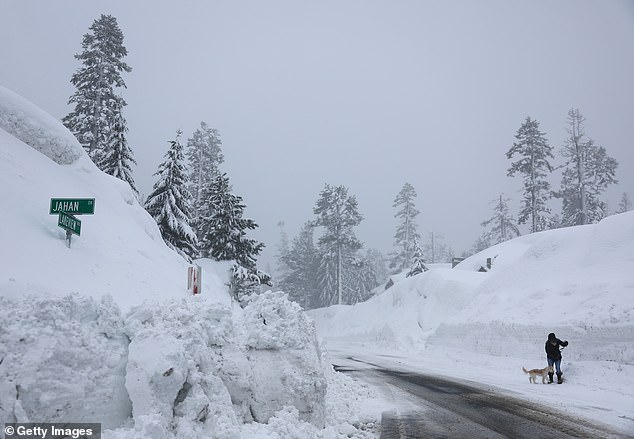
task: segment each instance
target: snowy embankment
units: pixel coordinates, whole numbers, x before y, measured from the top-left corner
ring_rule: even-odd
[[[597,224],[532,234],[499,244],[467,259],[455,268],[437,268],[414,277],[398,281],[389,289],[365,303],[310,311],[317,323],[318,333],[333,350],[376,360],[387,352],[401,364],[418,369],[434,370],[442,374],[488,382],[526,395],[539,401],[562,406],[629,432],[634,432],[634,343],[634,211],[609,217]],[[528,388],[521,367],[545,367],[544,343],[550,331],[571,343],[563,352],[563,367],[568,386],[554,392]],[[479,272],[489,257],[493,261],[489,272]]]
[[[0,184],[3,188],[0,240],[4,243],[0,268],[0,422],[100,422],[105,430],[103,438],[234,438],[339,437],[347,435],[365,437],[352,423],[363,424],[354,405],[370,397],[369,391],[334,371],[322,360],[313,325],[302,311],[281,293],[264,293],[242,309],[231,301],[226,288],[228,265],[207,260],[197,261],[204,267],[202,295],[192,296],[185,291],[187,263],[164,245],[157,227],[126,184],[97,170],[74,138],[59,122],[29,102],[0,86]],[[65,232],[57,226],[57,216],[47,214],[52,198],[95,198],[95,214],[82,216],[81,237],[73,237],[71,248],[65,247]],[[345,398],[352,402],[349,406],[340,402]]]

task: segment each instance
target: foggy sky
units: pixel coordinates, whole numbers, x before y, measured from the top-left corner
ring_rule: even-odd
[[[74,89],[69,80],[80,65],[73,55],[81,52],[81,38],[101,13],[115,15],[124,35],[132,73],[124,74],[128,141],[139,164],[133,172],[139,190],[147,196],[155,180],[154,174],[178,128],[183,129],[183,145],[202,120],[220,131],[225,162],[221,168],[228,174],[236,193],[244,198],[248,214],[261,226],[253,235],[268,245],[261,262],[272,262],[279,239],[278,221],[284,221],[287,234],[293,238],[303,223],[313,218],[312,209],[324,184],[344,185],[356,196],[365,221],[356,230],[365,247],[390,252],[395,230],[393,199],[406,181],[418,190],[419,232],[439,234],[457,253],[470,248],[482,230],[480,223],[492,215],[491,201],[502,193],[511,199],[516,217],[522,180],[505,176],[510,163],[505,156],[526,116],[536,119],[557,153],[556,165],[563,162],[559,152],[566,136],[566,117],[569,109],[576,106],[586,118],[586,133],[620,163],[616,174],[621,183],[608,191],[610,207],[615,210],[624,191],[634,198],[634,155],[630,133],[634,120],[634,3],[625,1],[434,1],[156,1],[152,2],[67,0],[63,2],[0,0],[0,83],[61,119],[72,109],[66,104]],[[557,189],[560,176],[550,181]]]

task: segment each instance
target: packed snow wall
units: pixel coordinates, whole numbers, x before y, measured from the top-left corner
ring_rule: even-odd
[[[0,420],[8,422],[101,422],[104,429],[116,429],[110,437],[124,437],[132,431],[139,437],[165,438],[172,437],[238,438],[241,424],[252,421],[265,422],[285,407],[295,407],[301,419],[319,427],[324,426],[326,382],[313,326],[298,306],[288,300],[284,294],[268,292],[254,298],[243,310],[191,297],[138,306],[124,316],[108,296],[100,301],[75,294],[54,299],[37,296],[26,297],[20,300],[0,298]]]

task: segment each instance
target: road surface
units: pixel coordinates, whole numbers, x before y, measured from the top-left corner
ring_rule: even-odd
[[[521,438],[540,439],[555,438],[559,439],[576,438],[623,438],[623,435],[610,431],[608,427],[595,425],[588,421],[499,392],[489,386],[418,373],[389,369],[383,366],[348,358],[344,365],[335,365],[335,369],[346,373],[379,389],[395,404],[393,409],[383,412],[381,422],[381,439],[430,438]],[[355,361],[360,366],[355,368]]]

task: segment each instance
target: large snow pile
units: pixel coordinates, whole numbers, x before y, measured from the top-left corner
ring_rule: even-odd
[[[304,313],[282,293],[268,292],[254,298],[242,312],[196,297],[167,300],[161,303],[135,307],[124,317],[108,296],[99,301],[77,294],[53,299],[37,296],[17,300],[0,298],[0,377],[0,418],[5,422],[68,421],[101,422],[104,429],[117,429],[105,433],[103,437],[124,438],[146,438],[195,437],[238,438],[245,423],[255,421],[266,424],[280,412],[282,417],[293,414],[294,423],[318,431],[323,429],[326,418],[326,380],[314,329]],[[274,424],[285,423],[276,418]]]
[[[342,406],[333,401],[344,380],[323,363],[312,322],[282,293],[266,293],[252,299],[244,310],[232,302],[227,290],[228,265],[206,260],[197,261],[203,268],[202,294],[194,297],[186,292],[187,263],[164,244],[155,222],[138,203],[130,186],[99,171],[64,127],[32,104],[5,89],[0,89],[0,179],[5,209],[0,210],[0,241],[4,243],[0,268],[0,422],[102,422],[105,438],[288,437],[287,432],[310,432],[307,436],[329,438],[365,434],[351,424],[361,418],[354,412],[346,422],[331,413]],[[57,227],[57,217],[48,214],[50,198],[95,198],[95,215],[83,215],[81,235],[72,239],[71,249],[65,245],[65,231]],[[368,393],[363,387],[348,385],[347,396],[361,399]]]

